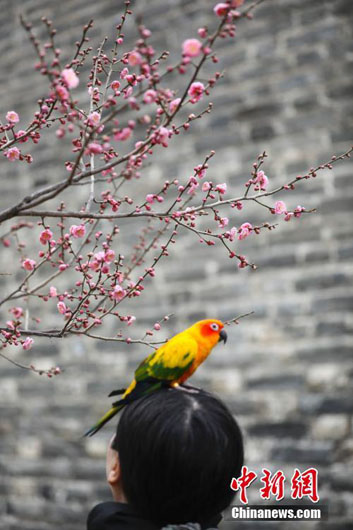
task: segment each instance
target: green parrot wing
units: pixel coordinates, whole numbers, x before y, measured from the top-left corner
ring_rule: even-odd
[[[185,334],[181,333],[170,340],[146,358],[138,367],[135,372],[135,378],[137,383],[151,377],[157,379],[167,381],[172,381],[176,380],[184,374],[191,366],[195,360],[198,349],[198,345],[195,339]]]

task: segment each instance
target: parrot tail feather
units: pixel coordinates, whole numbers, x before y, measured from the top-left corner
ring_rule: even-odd
[[[94,435],[96,433],[112,418],[125,406],[125,404],[124,400],[120,400],[119,402],[115,403],[111,409],[93,426],[87,431],[85,433],[83,436],[85,437],[89,436],[90,437]]]
[[[154,378],[149,378],[144,381],[137,383],[130,391],[121,389],[110,392],[110,396],[119,395],[123,393],[125,395],[119,400],[113,403],[111,408],[105,415],[100,418],[98,422],[87,431],[83,436],[92,436],[96,433],[126,405],[136,400],[145,395],[147,395],[157,390],[163,386],[165,382]],[[171,382],[167,382],[168,386]]]

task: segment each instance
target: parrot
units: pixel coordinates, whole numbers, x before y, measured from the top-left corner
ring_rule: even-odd
[[[226,342],[227,338],[223,323],[216,319],[206,319],[197,322],[188,328],[174,336],[142,361],[135,371],[134,377],[127,389],[113,390],[108,397],[122,395],[121,399],[112,404],[111,409],[99,419],[97,423],[86,432],[83,436],[92,436],[96,433],[125,406],[131,402],[166,386],[177,388],[185,382],[208,356],[216,344],[221,341]]]

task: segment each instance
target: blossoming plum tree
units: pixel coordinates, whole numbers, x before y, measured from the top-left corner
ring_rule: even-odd
[[[73,147],[66,163],[57,162],[66,177],[34,191],[0,212],[1,244],[14,249],[14,261],[22,271],[22,278],[16,288],[4,295],[0,303],[6,317],[1,327],[1,356],[20,367],[51,377],[61,372],[57,366],[47,370],[20,363],[4,350],[9,346],[20,346],[25,350],[33,348],[35,336],[57,338],[77,334],[97,339],[154,345],[148,339],[168,317],[161,317],[141,339],[131,339],[126,332],[136,319],[134,315],[124,312],[124,301],[137,299],[144,291],[147,279],[158,275],[158,263],[169,256],[169,248],[183,231],[191,231],[202,245],[221,245],[230,258],[236,260],[239,268],[255,267],[251,260],[238,252],[234,243],[275,226],[267,222],[257,225],[246,222],[237,227],[229,225],[228,211],[241,210],[245,202],[252,201],[285,222],[312,212],[299,205],[290,212],[283,200],[273,201],[272,196],[294,189],[297,183],[315,177],[319,171],[349,157],[352,149],[273,189],[263,167],[267,155],[263,151],[254,163],[244,190],[235,197],[228,196],[227,183],[215,183],[207,176],[208,162],[216,154],[212,150],[203,161],[196,161],[192,175],[182,180],[164,180],[157,189],[151,189],[141,201],[135,191],[135,182],[161,148],[173,148],[174,137],[187,133],[194,121],[211,112],[212,104],[205,102],[223,74],[217,72],[206,81],[199,75],[207,62],[217,63],[216,47],[219,39],[234,39],[237,24],[252,18],[254,10],[263,0],[243,5],[245,0],[228,0],[214,6],[214,30],[202,27],[182,43],[179,63],[168,65],[168,52],[157,54],[150,43],[151,32],[141,24],[138,28],[139,37],[132,49],[126,49],[123,30],[126,19],[132,14],[129,0],[119,22],[112,52],[107,54],[105,38],[92,58],[88,35],[94,21],[87,23],[71,60],[65,62],[55,40],[56,32],[50,19],[42,18],[48,34],[48,42],[40,43],[27,20],[21,20],[39,59],[34,68],[48,81],[48,93],[39,100],[39,109],[26,127],[20,128],[20,115],[14,110],[5,110],[6,123],[0,125],[0,150],[8,164],[31,164],[33,157],[28,146],[39,143],[48,128],[55,128],[58,142],[70,136]],[[123,219],[140,221],[141,228],[135,239],[131,238],[130,252],[124,256],[118,253],[116,243],[120,228],[117,223]],[[40,314],[30,317],[36,322],[33,330],[29,324],[32,299],[39,301],[45,311],[47,304],[56,305],[58,323],[55,329],[41,328]],[[66,205],[72,198],[69,193],[80,185],[89,189],[85,201],[70,210]],[[19,237],[23,228],[33,228],[38,246],[25,246]],[[100,331],[110,319],[116,319],[122,330],[110,338]],[[178,74],[183,85],[182,91],[170,85],[173,79],[172,74]],[[90,61],[91,65],[86,79],[83,67]],[[77,96],[83,85],[88,98]],[[180,118],[189,107],[187,118]],[[132,149],[125,147],[133,140]],[[36,225],[28,221],[32,218],[37,221]]]

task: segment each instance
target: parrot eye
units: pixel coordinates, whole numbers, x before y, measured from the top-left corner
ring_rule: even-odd
[[[219,331],[219,325],[215,323],[212,323],[210,326],[210,328],[214,331]]]

